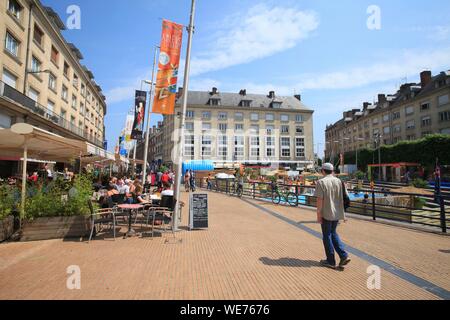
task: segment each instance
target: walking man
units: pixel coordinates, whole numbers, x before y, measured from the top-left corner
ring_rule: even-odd
[[[329,163],[325,163],[322,167],[322,173],[325,177],[317,182],[315,197],[317,197],[317,218],[322,227],[323,239],[324,246],[327,259],[320,261],[322,265],[332,269],[336,269],[335,250],[340,258],[339,268],[343,268],[350,263],[349,255],[345,250],[344,245],[337,233],[337,228],[340,221],[345,221],[344,198],[344,193],[348,194],[344,184],[337,178],[333,175],[334,169],[333,165]]]

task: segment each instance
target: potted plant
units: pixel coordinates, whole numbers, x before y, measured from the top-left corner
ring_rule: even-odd
[[[15,189],[7,185],[1,185],[0,188],[0,242],[7,240],[11,237],[14,232],[14,218],[13,214],[16,208],[16,203],[14,195]]]
[[[73,183],[68,184],[62,180],[58,179],[46,185],[30,188],[25,207],[25,219],[22,231],[22,241],[27,241],[42,240],[64,238],[79,238],[88,235],[90,220],[89,218],[90,212],[88,205],[88,201],[92,195],[92,181],[86,176],[78,176]]]

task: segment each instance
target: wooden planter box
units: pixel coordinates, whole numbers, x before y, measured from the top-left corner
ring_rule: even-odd
[[[77,216],[75,217],[61,217],[39,218],[35,219],[24,224],[22,231],[21,241],[34,241],[54,239],[75,238],[79,238],[88,236],[90,232],[90,217]]]
[[[8,217],[2,220],[0,220],[0,242],[2,242],[9,239],[13,234],[14,232],[14,217],[12,216],[8,216]]]

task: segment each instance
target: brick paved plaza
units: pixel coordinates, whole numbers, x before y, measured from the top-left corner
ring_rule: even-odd
[[[242,200],[210,192],[209,196],[210,230],[177,233],[177,238],[183,241],[178,244],[165,242],[170,234],[155,239],[143,238],[95,240],[89,244],[85,242],[57,240],[25,243],[8,243],[0,245],[0,299],[152,299],[157,300],[240,299],[295,299],[449,299],[450,281],[450,237],[360,220],[351,219],[340,227],[341,235],[352,254],[352,264],[343,272],[321,268],[318,261],[324,258],[322,243],[315,233],[321,229],[315,222],[315,212],[307,209],[289,208],[251,200]],[[367,269],[374,261],[379,262],[382,268],[380,290],[368,290],[367,285]],[[81,269],[81,290],[68,290],[66,286],[68,275],[66,271],[70,265],[78,265]],[[183,225],[187,225],[187,214],[183,211]]]

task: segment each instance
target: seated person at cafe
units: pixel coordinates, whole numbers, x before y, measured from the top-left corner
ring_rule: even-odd
[[[112,184],[109,184],[107,188],[107,193],[100,197],[99,202],[102,208],[112,208],[114,205],[112,198],[113,196],[119,194]]]
[[[161,196],[174,196],[174,192],[171,188],[171,185],[169,183],[165,183],[164,185],[164,189],[161,193]]]
[[[140,185],[138,185],[135,190],[135,203],[138,204],[147,204],[150,202],[146,200],[145,200],[143,196],[143,187]]]

